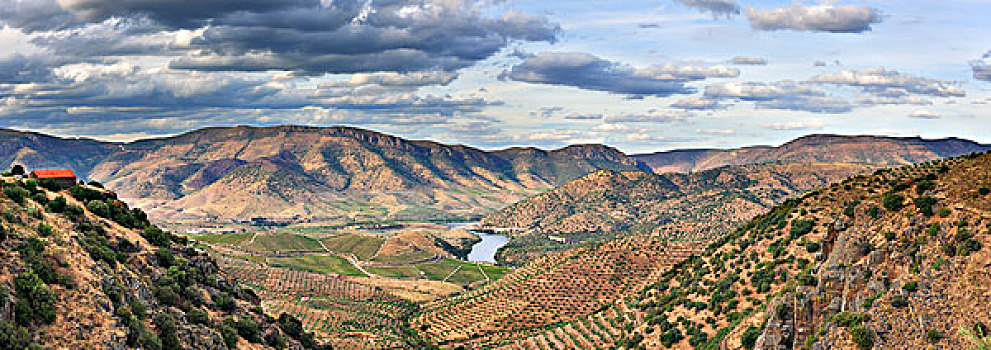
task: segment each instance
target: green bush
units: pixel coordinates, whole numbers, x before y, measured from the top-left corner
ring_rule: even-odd
[[[864,350],[873,348],[874,343],[875,333],[870,329],[861,325],[851,327],[850,331],[852,338],[854,342],[859,348]]]
[[[919,212],[926,216],[930,216],[934,215],[933,207],[937,202],[936,198],[930,197],[920,197],[913,200],[915,206],[918,208]]]
[[[14,324],[8,321],[0,321],[0,349],[7,350],[38,350],[42,349],[40,346],[32,341],[32,335],[27,328]]]
[[[933,344],[937,343],[945,337],[942,331],[935,329],[929,329],[927,332],[927,340],[928,342]]]
[[[989,194],[991,194],[991,188],[985,187],[981,187],[980,189],[979,187],[978,193],[983,196],[985,196]]]
[[[25,202],[25,198],[31,195],[29,191],[16,184],[7,183],[3,185],[3,190],[6,197],[7,197],[16,203],[23,205]]]
[[[815,224],[814,220],[806,220],[796,219],[791,222],[791,227],[789,233],[793,240],[794,239],[803,236],[811,232]]]
[[[902,287],[902,289],[908,292],[913,292],[917,291],[918,287],[917,283],[913,281],[905,283]]]
[[[935,184],[933,181],[925,180],[917,183],[915,189],[916,194],[921,196],[922,195],[927,191],[934,189],[935,189]]]
[[[749,350],[754,348],[759,337],[761,333],[761,329],[754,326],[750,326],[744,333],[741,339],[743,347]]]
[[[242,317],[233,324],[238,333],[238,335],[252,343],[261,343],[262,341],[260,328],[257,323],[250,319],[246,317]]]
[[[142,236],[146,238],[148,242],[156,246],[166,246],[170,243],[171,239],[171,235],[163,230],[156,226],[152,225],[144,229]]]
[[[154,323],[162,343],[162,349],[171,350],[178,350],[183,348],[177,334],[176,320],[172,315],[165,313],[160,313],[155,316]]]
[[[868,215],[872,218],[877,219],[879,216],[880,212],[880,208],[876,206],[872,206],[868,208]]]
[[[45,282],[32,271],[29,271],[20,275],[15,278],[15,288],[18,299],[15,305],[16,322],[22,326],[27,326],[31,325],[37,321],[47,324],[51,324],[56,320],[56,316],[54,307],[57,297],[53,291],[49,288]]]
[[[883,195],[882,200],[882,204],[885,209],[889,211],[898,211],[903,207],[903,203],[905,199],[903,195],[896,193],[890,192]]]
[[[45,237],[51,236],[53,234],[54,230],[52,226],[44,223],[40,223],[37,227],[37,232],[40,236]]]
[[[901,294],[898,294],[893,297],[891,303],[893,307],[899,308],[903,308],[908,306],[908,298]]]
[[[187,314],[188,319],[195,324],[207,325],[207,326],[211,325],[211,321],[209,315],[206,311],[199,309],[191,309]]]
[[[303,325],[300,320],[293,316],[285,313],[281,313],[278,319],[278,322],[281,329],[288,335],[293,338],[298,338],[303,335],[304,331]]]

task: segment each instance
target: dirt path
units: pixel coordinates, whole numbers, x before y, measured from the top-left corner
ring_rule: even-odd
[[[316,239],[323,249],[327,252],[343,258],[346,260],[356,268],[369,277],[378,277],[377,275],[369,272],[362,267],[359,261],[356,256],[352,253],[346,254],[333,252],[324,244],[322,240]]]

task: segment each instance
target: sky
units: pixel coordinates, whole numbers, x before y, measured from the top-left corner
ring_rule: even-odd
[[[351,125],[404,137],[493,149],[515,146],[554,148],[577,143],[604,143],[631,154],[685,148],[779,144],[804,134],[823,133],[965,138],[991,144],[991,3],[985,0],[787,1],[712,0],[595,1],[343,0],[0,0],[0,127],[117,141],[172,135],[208,126],[303,124],[320,126]]]

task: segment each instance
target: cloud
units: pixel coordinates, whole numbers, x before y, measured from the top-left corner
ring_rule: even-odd
[[[939,113],[928,110],[916,110],[909,115],[909,117],[919,119],[940,119],[942,118]]]
[[[784,131],[805,130],[821,130],[825,125],[825,123],[821,121],[804,121],[800,122],[784,122],[764,124],[765,129]]]
[[[735,135],[738,133],[732,129],[695,129],[695,133],[701,134],[716,135]]]
[[[971,63],[973,74],[974,79],[980,80],[987,81],[991,82],[991,50],[982,56],[982,58]]]
[[[708,12],[716,16],[724,15],[728,17],[739,14],[740,12],[740,5],[734,0],[676,0],[679,2],[689,7],[695,8],[701,12]]]
[[[671,104],[670,107],[675,108],[689,110],[713,110],[723,108],[717,100],[701,97],[691,97],[679,100]]]
[[[490,0],[402,0],[375,2],[359,0],[324,1],[310,0],[57,0],[0,0],[0,23],[40,35],[35,44],[79,56],[153,55],[173,58],[170,67],[177,69],[216,71],[255,71],[284,70],[310,75],[383,71],[406,72],[438,70],[451,71],[468,66],[489,57],[517,41],[555,41],[561,28],[544,17],[510,10],[501,10]]]
[[[811,84],[786,80],[772,83],[748,82],[730,82],[710,85],[706,86],[704,96],[711,98],[730,98],[754,102],[755,107],[762,108],[806,111],[816,113],[841,113],[851,111],[853,106],[845,100],[829,96]]]
[[[860,105],[870,106],[879,105],[933,105],[933,100],[918,96],[861,96],[856,99],[856,103]]]
[[[719,77],[735,77],[739,75],[739,70],[722,66],[700,66],[669,63],[641,68],[636,68],[626,65],[602,59],[587,53],[562,53],[546,52],[528,58],[508,71],[502,74],[502,78],[531,83],[568,86],[627,95],[636,98],[647,96],[665,96],[694,93],[694,89],[685,85],[687,82]]]
[[[604,121],[607,123],[669,123],[677,121],[683,121],[695,117],[695,114],[685,113],[663,113],[655,111],[647,114],[628,114],[604,117]]]
[[[965,96],[966,92],[960,87],[958,82],[913,76],[882,67],[876,67],[862,70],[846,70],[819,74],[809,79],[811,83],[843,85],[862,87],[868,91],[882,89],[900,89],[907,93],[946,97],[958,97]]]
[[[376,85],[386,87],[418,87],[432,85],[448,85],[459,75],[453,72],[437,71],[426,71],[424,72],[412,72],[403,74],[394,72],[364,73],[352,74],[349,80],[345,81],[334,81],[322,83],[318,86],[325,88],[345,87],[350,88],[360,87],[370,85]]]
[[[564,116],[564,119],[575,120],[598,120],[603,119],[603,114],[588,114],[576,113],[572,112],[574,113],[569,113]]]
[[[538,116],[542,118],[547,119],[552,117],[563,112],[565,108],[558,106],[554,106],[552,107],[540,107],[537,111],[529,113],[531,117],[536,117]]]
[[[765,10],[759,10],[752,7],[745,8],[745,12],[753,28],[759,30],[779,30],[788,29],[793,30],[838,33],[859,33],[871,30],[873,24],[881,23],[882,19],[878,10],[874,8],[852,5],[840,6],[829,3],[814,5],[808,5],[800,2],[796,2],[789,6]]]
[[[763,66],[768,64],[767,59],[759,57],[746,57],[738,56],[731,59],[731,64],[744,65],[754,65]]]

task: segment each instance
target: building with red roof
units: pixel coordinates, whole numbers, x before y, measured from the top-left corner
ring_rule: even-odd
[[[63,187],[70,187],[76,183],[77,177],[75,173],[71,170],[34,170],[29,175],[30,178],[40,180],[38,181],[45,180],[51,181]]]

